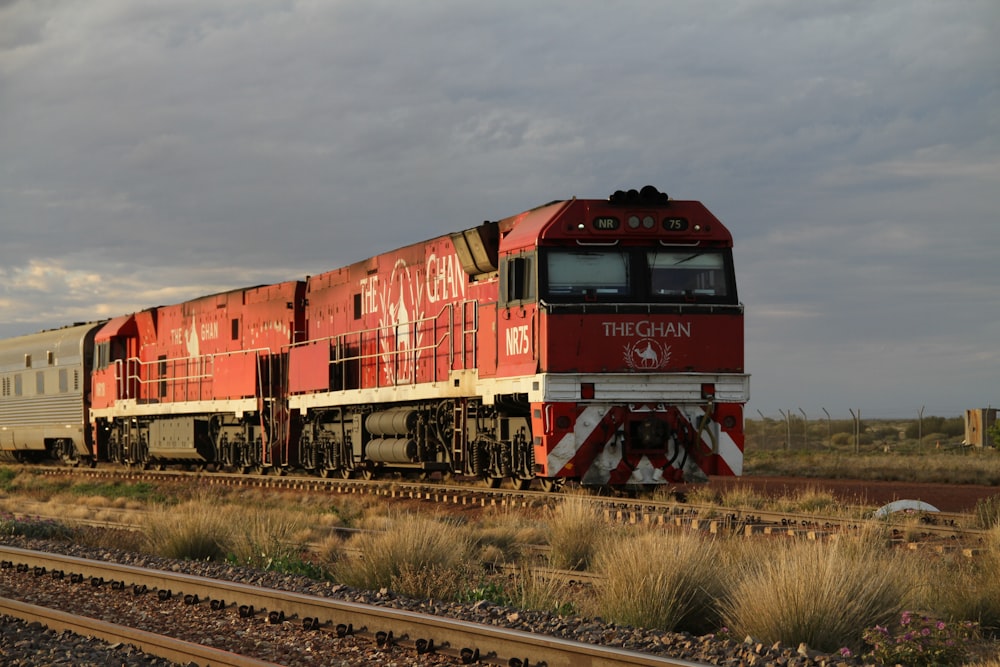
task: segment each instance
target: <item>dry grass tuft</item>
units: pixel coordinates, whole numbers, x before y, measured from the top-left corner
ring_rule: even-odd
[[[513,580],[513,590],[510,602],[519,609],[531,609],[561,613],[576,610],[579,606],[579,593],[570,586],[555,578],[547,577],[527,565],[521,567],[519,573]]]
[[[748,487],[735,486],[722,492],[720,499],[720,504],[725,507],[731,508],[750,509],[761,509],[767,507],[772,501],[766,496],[762,496],[753,489]]]
[[[576,570],[585,570],[589,569],[597,552],[604,540],[608,539],[612,527],[589,502],[580,497],[568,496],[559,503],[550,513],[548,524],[548,532],[550,551],[550,564],[553,568]]]
[[[717,488],[710,485],[704,485],[702,486],[694,486],[688,489],[685,493],[686,502],[695,505],[720,505],[722,500],[722,496]]]
[[[649,532],[625,537],[613,543],[607,543],[596,558],[596,570],[604,577],[597,587],[597,612],[601,616],[618,623],[669,631],[682,630],[699,633],[717,628],[718,614],[715,603],[722,592],[723,579],[718,569],[719,543],[695,533]]]
[[[970,559],[957,554],[953,559],[943,559],[928,568],[927,585],[922,591],[923,595],[920,599],[925,608],[933,609],[936,615],[950,621],[972,621],[978,623],[984,635],[1000,638],[1000,525],[988,531],[980,552]]]
[[[334,565],[334,578],[353,586],[368,589],[390,588],[400,594],[413,597],[425,597],[430,591],[437,599],[451,599],[465,590],[470,575],[472,543],[467,530],[457,530],[454,522],[411,515],[383,516],[384,530],[359,534],[351,540],[351,545],[362,552],[361,558],[342,561]]]
[[[733,570],[734,584],[721,606],[725,624],[740,636],[748,635],[765,642],[779,641],[792,645],[804,642],[814,649],[833,651],[845,646],[860,648],[862,629],[878,624],[886,625],[902,611],[904,596],[918,575],[901,557],[885,549],[877,530],[827,543],[798,540],[748,542],[744,553],[735,558]]]
[[[995,658],[987,659],[970,663],[965,667],[1000,667],[1000,657]]]
[[[706,487],[696,487],[687,492],[687,502],[696,505],[706,505],[747,510],[772,510],[781,511],[830,514],[838,516],[848,514],[860,518],[864,511],[854,507],[847,507],[829,491],[818,486],[812,486],[794,491],[793,495],[761,493],[750,486],[736,484],[723,490]]]
[[[1000,527],[1000,493],[981,500],[977,503],[974,511],[976,516],[977,523],[980,528],[988,529],[995,527]]]
[[[816,513],[835,513],[842,510],[843,504],[828,490],[810,485],[802,489],[797,489],[790,498],[778,498],[775,504],[778,509],[793,512]]]
[[[226,517],[219,511],[220,507],[212,499],[204,498],[199,502],[191,501],[179,506],[162,506],[150,510],[144,530],[146,546],[149,552],[169,558],[192,560],[222,560],[228,551],[229,527]]]
[[[525,545],[541,545],[546,543],[546,532],[535,519],[528,515],[506,508],[501,508],[484,515],[481,521],[469,526],[474,544],[480,549],[480,561],[496,565],[518,561],[522,558]]]
[[[341,561],[346,557],[345,550],[345,543],[343,539],[336,535],[328,535],[314,544],[314,556],[318,563],[326,569],[329,569],[337,563]]]
[[[305,544],[314,536],[304,516],[299,512],[270,509],[246,508],[227,506],[222,512],[230,529],[227,544],[229,548],[228,555],[239,564],[262,569],[270,569],[277,565],[297,559]]]

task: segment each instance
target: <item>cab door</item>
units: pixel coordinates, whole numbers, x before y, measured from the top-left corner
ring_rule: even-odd
[[[538,370],[538,319],[536,261],[537,255],[533,250],[502,257],[500,264],[500,299],[497,311],[497,375],[501,376],[534,375]]]

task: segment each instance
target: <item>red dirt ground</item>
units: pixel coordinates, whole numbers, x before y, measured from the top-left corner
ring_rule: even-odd
[[[789,495],[800,489],[826,490],[847,503],[881,506],[897,500],[919,500],[932,505],[942,512],[972,512],[979,500],[1000,494],[1000,487],[990,486],[854,480],[746,476],[737,478],[727,477],[712,477],[708,484],[722,488],[750,488],[760,495],[771,496]]]

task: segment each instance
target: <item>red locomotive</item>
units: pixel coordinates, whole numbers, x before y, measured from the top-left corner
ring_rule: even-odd
[[[223,465],[249,471],[288,465],[291,461],[286,450],[294,424],[287,411],[281,390],[286,372],[287,348],[305,334],[302,313],[304,282],[294,281],[211,295],[176,305],[159,307],[110,320],[96,332],[90,415],[95,426],[96,459],[128,464],[162,464],[177,462]]]
[[[509,218],[416,244],[303,280],[239,290],[131,314],[94,327],[89,458],[137,465],[196,464],[255,471],[303,469],[324,475],[371,476],[384,472],[478,476],[496,486],[507,478],[523,488],[538,478],[546,489],[571,479],[586,485],[643,486],[742,472],[742,406],[749,397],[743,362],[743,308],[737,297],[730,233],[700,202],[673,200],[649,186],[598,200],[557,201]]]

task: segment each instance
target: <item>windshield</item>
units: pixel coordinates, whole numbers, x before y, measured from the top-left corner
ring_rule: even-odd
[[[720,252],[706,252],[672,251],[653,251],[646,254],[650,273],[650,287],[652,296],[672,295],[699,296],[727,296],[727,282],[725,278],[724,257]]]
[[[545,249],[539,272],[543,297],[551,301],[567,303],[581,300],[614,303],[689,303],[694,302],[717,303],[737,303],[729,250],[685,248],[674,248],[653,249],[625,248],[601,249]]]
[[[549,294],[557,296],[574,295],[607,295],[624,296],[630,294],[629,254],[620,251],[616,252],[581,250],[550,252],[547,265]]]

